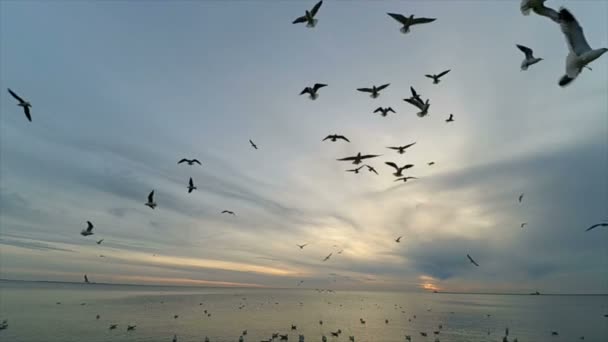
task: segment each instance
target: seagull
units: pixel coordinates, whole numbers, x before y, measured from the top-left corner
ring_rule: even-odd
[[[87,221],[87,228],[82,230],[81,233],[82,236],[87,236],[95,234],[93,232],[94,225],[89,221]]]
[[[303,23],[306,22],[307,24],[306,26],[310,28],[315,27],[318,21],[318,20],[314,18],[321,6],[323,2],[324,1],[320,1],[309,11],[307,10],[303,16],[296,18],[293,22],[293,24]]]
[[[436,18],[423,18],[425,17],[418,18],[414,18],[414,15],[410,15],[409,17],[405,17],[405,16],[401,14],[391,13],[386,13],[391,17],[400,23],[403,27],[399,31],[405,34],[409,32],[412,25],[430,23],[436,20]]]
[[[361,168],[362,168],[366,165],[363,165],[359,167],[358,168],[346,170],[346,172],[353,172],[354,174],[358,174]]]
[[[220,213],[223,214],[227,214],[235,216],[237,215],[232,211],[228,210],[224,210]]]
[[[588,44],[585,38],[582,28],[574,16],[567,9],[562,7],[559,12],[560,25],[561,29],[565,36],[569,50],[569,53],[566,59],[566,74],[559,80],[558,84],[563,87],[575,80],[582,70],[588,64],[595,60],[608,51],[608,48],[602,48],[593,50]]]
[[[597,223],[599,224],[595,224],[586,229],[585,231],[589,231],[595,229],[593,228],[602,227],[608,227],[608,223]]]
[[[99,318],[100,320],[100,316],[98,313],[96,316],[97,321]]]
[[[184,158],[180,160],[177,164],[180,164],[185,162],[189,165],[193,165],[195,163],[202,165],[197,159],[188,159]]]
[[[332,256],[333,252],[331,253],[322,260],[323,261],[325,261],[330,260],[328,259]]]
[[[400,243],[400,241],[402,237],[403,236],[399,236],[396,240],[395,238],[395,242]]]
[[[524,195],[524,193],[521,193],[519,197],[518,198],[519,203],[521,203],[523,199]]]
[[[420,100],[416,99],[408,98],[410,99],[404,99],[404,101],[406,101],[421,110],[417,113],[418,117],[423,117],[427,115],[428,114],[428,110],[430,107],[429,99],[428,99],[424,102]]]
[[[543,60],[542,58],[537,58],[533,56],[533,50],[527,47],[522,45],[516,44],[516,47],[525,54],[525,57],[521,64],[521,70],[523,71],[528,69],[528,67],[539,62]]]
[[[377,157],[381,155],[363,155],[359,152],[356,156],[347,157],[339,159],[336,160],[341,161],[353,161],[353,165],[357,165],[361,163],[363,159],[367,159]]]
[[[370,97],[372,98],[376,98],[379,97],[380,94],[379,93],[380,91],[386,88],[391,84],[389,83],[390,84],[386,84],[376,87],[375,85],[370,88],[357,88],[358,91],[363,92],[371,93]]]
[[[304,244],[301,245],[297,244],[295,245],[297,246],[301,249],[303,249],[306,245],[307,247],[308,243]]]
[[[378,113],[378,112],[382,113],[380,115],[384,117],[386,117],[389,112],[396,113],[391,107],[381,108],[383,107],[379,107],[372,113]]]
[[[250,139],[249,141],[252,147],[257,150],[258,148],[256,144]]]
[[[311,100],[316,100],[318,97],[318,91],[319,89],[327,86],[327,84],[316,83],[311,87],[307,87],[302,90],[299,95],[302,95],[308,93]]]
[[[450,114],[448,119],[445,120],[446,122],[447,123],[456,121],[453,119],[453,114]]]
[[[103,239],[100,240],[96,242],[99,246],[104,240],[105,239]]]
[[[439,84],[440,82],[440,78],[445,75],[451,71],[450,69],[444,71],[439,74],[428,74],[424,75],[428,78],[434,79],[433,80],[433,84]]]
[[[154,201],[154,190],[152,190],[148,196],[148,200],[147,203],[144,204],[152,209],[154,209],[157,205]]]
[[[135,330],[136,326],[137,325],[128,325],[127,327],[127,331],[131,331]]]
[[[109,330],[113,330],[117,328],[117,324],[111,324],[109,328]]]
[[[402,146],[387,147],[388,149],[397,150],[399,154],[404,154],[406,149],[416,144],[416,142]]]
[[[396,182],[399,181],[403,181],[404,183],[408,181],[406,180],[413,179],[418,179],[415,177],[400,177],[402,178],[398,178],[394,181]]]
[[[526,16],[530,14],[530,10],[534,11],[538,15],[544,16],[552,20],[558,24],[560,23],[559,13],[553,9],[543,5],[546,0],[522,0],[520,7],[522,14]]]
[[[364,165],[366,168],[367,166],[368,171],[371,172],[376,173],[374,174],[378,175],[378,173],[375,168],[369,165],[365,164]]]
[[[188,193],[191,193],[192,191],[197,189],[196,185],[195,187],[193,181],[193,180],[190,176],[189,180],[189,184],[187,188],[188,188]]]
[[[392,174],[396,177],[401,177],[403,171],[408,169],[414,166],[413,164],[407,164],[401,167],[397,166],[395,163],[391,162],[385,162],[386,165],[393,167],[396,171],[396,172]]]
[[[411,86],[410,87],[410,88],[412,96],[411,95],[410,99],[416,100],[420,102],[423,102],[421,96],[421,94],[418,94],[415,89]]]
[[[523,222],[525,223],[521,223],[520,227],[523,228],[527,225],[527,222]]]
[[[435,162],[431,161],[432,162],[428,162],[427,165],[431,166],[435,164]]]
[[[88,284],[90,283],[90,282],[86,274],[84,276],[84,282]]]
[[[25,101],[9,88],[8,87],[8,91],[11,95],[14,98],[20,103],[16,104],[21,107],[23,107],[24,112],[29,122],[33,121],[32,120],[31,116],[30,109],[32,106],[29,102]]]
[[[474,265],[479,267],[479,263],[478,265],[476,261],[475,263],[475,259],[474,261],[473,258],[468,254],[467,253],[467,258],[469,259],[472,264],[474,264]]]
[[[347,142],[351,142],[345,136],[336,134],[332,134],[334,135],[329,135],[322,140],[323,141],[325,141],[329,139],[333,142],[335,142],[339,139],[341,139]]]

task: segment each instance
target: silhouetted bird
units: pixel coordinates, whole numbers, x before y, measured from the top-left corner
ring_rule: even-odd
[[[308,94],[309,94],[309,98],[312,100],[316,100],[318,97],[318,91],[319,89],[327,86],[327,84],[325,84],[317,83],[312,86],[314,87],[307,87],[303,89],[299,95]]]
[[[402,25],[400,32],[405,33],[403,34],[410,32],[410,28],[412,25],[423,24],[432,22],[436,20],[436,18],[423,18],[425,17],[418,18],[414,18],[414,14],[407,17],[401,14],[391,13],[386,13],[391,17],[397,21]]]
[[[315,27],[318,21],[315,17],[323,2],[324,1],[320,1],[309,11],[307,10],[303,16],[296,18],[293,22],[293,24],[303,23],[306,22],[307,24],[306,26],[310,28]]]
[[[31,116],[30,109],[32,106],[31,104],[20,97],[14,92],[9,88],[8,87],[8,91],[11,95],[14,98],[20,103],[16,104],[21,107],[23,107],[24,113],[27,119],[31,122],[32,120]]]
[[[439,74],[428,74],[424,75],[428,78],[434,79],[433,80],[433,84],[437,84],[440,83],[440,78],[450,72],[449,68],[448,70],[444,71]]]

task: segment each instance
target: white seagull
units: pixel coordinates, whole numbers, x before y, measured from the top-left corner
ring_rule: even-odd
[[[303,16],[296,18],[293,22],[293,24],[303,23],[306,22],[307,24],[306,26],[310,28],[315,27],[318,21],[318,20],[314,18],[321,6],[323,2],[324,1],[320,1],[309,11],[307,10]]]
[[[517,48],[525,54],[525,57],[521,64],[521,70],[523,71],[528,69],[528,67],[539,62],[543,60],[542,58],[537,58],[533,56],[533,50],[527,47],[522,45],[516,44]]]

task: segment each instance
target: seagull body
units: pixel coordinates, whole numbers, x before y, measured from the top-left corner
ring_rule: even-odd
[[[237,215],[232,211],[228,210],[224,210],[220,213],[225,214],[227,214],[235,216]]]
[[[559,13],[553,9],[543,5],[546,0],[522,0],[520,7],[522,14],[527,16],[532,11],[541,16],[544,16],[552,20],[558,24],[560,24]]]
[[[427,115],[428,115],[428,110],[430,107],[429,99],[427,99],[424,103],[423,101],[418,99],[419,98],[411,98],[407,99],[403,99],[405,101],[416,107],[421,111],[417,113],[418,117],[423,117]]]
[[[409,32],[412,25],[423,24],[432,22],[436,20],[436,18],[426,18],[422,17],[418,18],[414,18],[414,14],[407,17],[401,14],[393,13],[386,13],[391,17],[403,25],[400,31],[405,34]]]
[[[195,163],[202,165],[197,159],[188,159],[184,158],[177,162],[179,163],[176,164],[180,164],[185,162],[189,165],[193,165]]]
[[[346,172],[353,172],[354,174],[358,174],[360,170],[361,169],[366,165],[363,165],[359,167],[358,168],[346,170]]]
[[[310,28],[315,27],[318,21],[318,20],[314,18],[321,6],[323,2],[324,1],[320,1],[309,11],[307,10],[304,15],[295,19],[292,23],[295,24],[302,23],[306,22],[308,24],[306,26]]]
[[[196,185],[195,187],[193,181],[193,180],[191,177],[189,180],[188,191],[188,193],[191,193],[192,191],[197,189]]]
[[[608,223],[597,223],[599,224],[595,224],[586,229],[585,231],[589,231],[594,229],[598,227],[608,227]]]
[[[402,146],[387,147],[388,149],[397,150],[399,154],[404,154],[406,149],[416,144],[416,142]]]
[[[476,262],[475,261],[468,253],[467,256],[467,257],[471,263],[478,267],[479,267],[479,264]]]
[[[323,141],[325,141],[329,139],[330,141],[335,142],[339,139],[343,140],[347,142],[351,142],[345,136],[336,134],[332,134],[334,135],[329,135],[322,140]]]
[[[378,112],[382,113],[380,115],[384,117],[386,117],[387,116],[389,112],[396,113],[391,107],[381,108],[383,107],[379,107],[372,113],[378,113]]]
[[[448,119],[446,119],[446,123],[453,122],[455,121],[453,117],[453,114],[450,114]]]
[[[402,178],[398,178],[394,181],[396,182],[399,181],[403,181],[404,183],[408,181],[406,180],[413,179],[418,179],[415,177],[400,177]]]
[[[87,228],[82,230],[81,233],[82,236],[87,236],[95,234],[93,232],[94,225],[89,221],[87,221]]]
[[[363,155],[359,152],[356,156],[347,157],[339,159],[336,160],[341,161],[352,161],[354,165],[357,165],[361,163],[363,161],[361,160],[377,157],[381,155]]]
[[[426,74],[425,77],[433,79],[433,84],[439,84],[440,82],[440,78],[445,75],[451,71],[451,69],[449,69],[437,74]]]
[[[251,146],[255,149],[257,150],[258,148],[256,144],[250,139],[249,141]]]
[[[153,192],[152,190],[148,196],[148,200],[147,203],[144,204],[152,209],[154,209],[157,205],[154,201],[154,189]]]
[[[403,236],[399,236],[396,240],[395,238],[395,242],[400,243],[400,241],[402,237]]]
[[[323,84],[317,83],[312,87],[307,87],[302,90],[300,94],[301,95],[305,94],[309,94],[309,98],[312,100],[316,100],[318,97],[318,91],[319,89],[327,86],[327,84]]]
[[[521,70],[523,71],[528,69],[528,67],[539,62],[543,60],[542,58],[537,58],[533,56],[533,50],[527,47],[522,45],[516,44],[517,48],[524,53],[525,57],[521,64]]]
[[[390,84],[386,84],[376,87],[375,85],[370,88],[357,88],[357,90],[361,92],[365,92],[370,93],[370,97],[375,99],[375,98],[379,97],[380,94],[379,93],[380,91],[386,88],[391,84],[389,83]]]
[[[8,91],[12,97],[16,99],[19,103],[17,105],[21,107],[23,107],[24,113],[27,119],[31,122],[32,120],[31,116],[30,109],[32,106],[31,104],[20,97],[14,92],[9,88],[8,87]]]
[[[330,260],[328,259],[332,256],[333,252],[331,253],[322,260],[325,261]]]
[[[385,162],[385,164],[392,167],[397,171],[392,174],[396,177],[401,177],[403,171],[408,169],[414,166],[413,164],[407,164],[401,167],[392,162]]]
[[[565,8],[560,8],[559,15],[560,27],[565,36],[567,44],[569,49],[569,53],[566,59],[566,74],[560,78],[558,83],[562,88],[575,80],[582,70],[582,69],[608,51],[608,48],[592,49],[587,42],[584,35],[583,30],[574,16]]]

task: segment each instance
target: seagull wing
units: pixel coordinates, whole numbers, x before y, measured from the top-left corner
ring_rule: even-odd
[[[419,101],[416,99],[405,99],[403,100],[422,110],[423,104]]]
[[[479,263],[478,265],[468,253],[467,256],[471,263],[472,263],[476,266],[479,266]]]
[[[600,224],[595,224],[586,229],[585,231],[589,231],[597,227],[601,227],[600,226],[604,227],[608,227],[608,223],[598,223]]]
[[[387,111],[390,112],[397,113],[390,107],[388,107]]]
[[[411,25],[420,24],[430,23],[436,20],[436,18],[426,18],[422,17],[420,18],[415,18],[411,21]]]
[[[371,93],[374,91],[370,88],[357,88],[358,91]]]
[[[397,172],[401,170],[399,168],[395,163],[391,162],[385,162],[385,164],[392,167],[396,169]]]
[[[447,69],[449,70],[444,71],[437,75],[438,79],[439,78],[445,75],[451,71],[451,69]]]
[[[373,113],[382,112],[383,112],[383,108],[382,107],[378,107],[377,109],[373,111]]]
[[[402,147],[405,149],[406,149],[416,144],[416,142],[410,144],[408,144]]]
[[[526,59],[530,59],[533,58],[533,50],[527,47],[522,45],[516,44],[517,48],[525,54]]]
[[[180,160],[180,162],[179,160],[177,164],[180,164],[184,162],[188,162],[188,159],[184,159],[186,158]]]
[[[424,76],[428,78],[434,79],[433,75],[427,74]]]
[[[377,157],[381,155],[364,155],[359,158],[361,159],[367,159]]]
[[[22,107],[24,108],[24,112],[28,120],[29,121],[31,122],[32,121],[30,112],[30,108],[27,106]]]
[[[533,10],[536,14],[547,17],[548,18],[552,20],[558,24],[560,24],[560,22],[559,13],[553,9],[542,5],[543,6],[534,7]]]
[[[583,30],[574,16],[565,8],[561,8],[559,12],[560,24],[561,29],[565,36],[566,40],[569,50],[579,56],[584,53],[591,50],[591,48],[587,42],[584,35]]]
[[[339,159],[336,160],[340,161],[351,161],[359,159],[356,157],[358,156],[353,156],[351,157],[347,157]]]
[[[321,0],[312,8],[310,12],[312,17],[314,17],[320,8],[323,2],[322,0]]]
[[[327,84],[323,84],[317,83],[315,85],[314,83],[313,89],[315,92],[319,90],[319,89],[327,86]]]
[[[389,149],[396,150],[400,150],[400,147],[386,147]]]
[[[197,164],[202,165],[199,160],[195,159],[193,159],[192,162],[195,163],[199,163]]]
[[[299,95],[302,95],[308,93],[310,94],[311,93],[311,89],[308,87],[305,88],[301,91]]]
[[[408,23],[408,19],[403,15],[401,14],[391,13],[387,13],[388,15],[400,23],[404,25]]]
[[[192,187],[193,187],[193,180],[191,177],[189,180],[189,186]]]
[[[329,135],[322,140],[323,141],[333,138],[332,137],[332,135]]]
[[[89,221],[87,221],[87,232],[91,232],[92,231],[94,227],[92,223]]]
[[[348,139],[344,136],[340,135],[335,138],[340,139],[347,141],[348,142],[350,142],[349,139]]]
[[[13,97],[21,103],[25,102],[25,101],[9,88],[7,88],[9,93],[10,93],[12,97]]]
[[[415,166],[414,165],[414,164],[408,164],[404,165],[401,169],[406,170],[404,169],[408,169]]]
[[[375,89],[378,91],[382,90],[386,88],[391,84],[389,83],[390,84],[385,84],[378,87]]]
[[[420,95],[416,92],[414,88],[411,85],[410,89],[411,91],[412,97],[417,98],[419,98]],[[429,76],[431,75],[427,75],[427,77]],[[432,79],[432,76],[431,77]]]
[[[297,18],[291,23],[294,24],[303,23],[307,21],[306,17],[304,16],[302,16]]]
[[[153,202],[154,193],[154,189],[153,192],[152,190],[148,196],[148,202],[151,203]]]
[[[375,170],[376,169],[370,166],[366,166],[368,167],[368,171],[373,172],[377,175],[378,175],[378,172]]]

